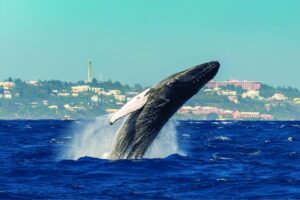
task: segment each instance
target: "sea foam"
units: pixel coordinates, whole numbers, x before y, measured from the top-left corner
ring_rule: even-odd
[[[77,127],[73,132],[72,141],[66,151],[62,155],[62,159],[67,159],[76,160],[82,157],[93,157],[103,159],[107,159],[107,158],[113,147],[113,141],[118,130],[123,122],[121,121],[117,122],[113,126],[109,125],[109,115],[106,115],[89,122],[84,122],[82,126]],[[153,143],[147,151],[144,157],[147,158],[163,158],[173,154],[179,154],[184,155],[184,152],[180,150],[177,141],[176,125],[176,121],[171,119],[163,128]]]

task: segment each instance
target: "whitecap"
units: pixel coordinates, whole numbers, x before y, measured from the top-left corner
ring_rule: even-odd
[[[216,153],[211,156],[213,156],[213,160],[232,160],[232,158],[221,156],[217,156],[217,153]]]
[[[205,122],[201,121],[190,121],[187,123],[194,124],[203,124]]]
[[[261,151],[259,150],[256,151],[249,154],[251,156],[259,156],[261,153]]]
[[[183,137],[190,137],[190,135],[188,134],[182,134]]]
[[[212,139],[214,140],[227,141],[231,141],[231,138],[224,136],[217,136]]]
[[[29,129],[33,128],[29,125],[25,125],[24,128]]]
[[[293,142],[294,141],[293,137],[288,137],[288,139],[286,139],[290,142]]]
[[[52,138],[50,141],[51,144],[64,144],[65,142],[66,141],[60,140],[59,140]]]
[[[213,124],[220,125],[218,124],[226,125],[234,123],[231,121],[215,121],[217,122],[212,122],[212,124]]]

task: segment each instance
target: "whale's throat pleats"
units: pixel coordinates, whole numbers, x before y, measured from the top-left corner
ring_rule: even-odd
[[[119,110],[111,117],[110,124],[114,124],[117,120],[129,114],[142,108],[146,103],[148,99],[148,92],[150,89],[150,88],[146,90],[139,94],[133,98],[128,102]]]

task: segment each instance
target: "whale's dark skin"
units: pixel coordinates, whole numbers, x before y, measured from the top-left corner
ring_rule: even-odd
[[[109,159],[138,159],[143,157],[147,149],[152,143],[168,120],[172,117],[181,106],[193,96],[208,82],[216,75],[219,69],[220,65],[218,62],[211,62],[199,65],[173,75],[167,78],[149,90],[147,94],[148,95],[148,99],[145,105],[140,109],[133,112],[129,115],[119,130],[115,139],[113,149],[109,156]]]

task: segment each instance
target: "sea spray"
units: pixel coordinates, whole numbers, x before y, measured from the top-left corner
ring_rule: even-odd
[[[110,152],[114,136],[118,128],[117,126],[109,126],[109,116],[105,115],[97,118],[91,121],[83,121],[83,126],[76,127],[73,131],[73,139],[68,149],[64,154],[63,159],[69,159],[76,160],[82,157],[89,157],[104,158]]]
[[[179,154],[184,155],[184,153],[179,147],[177,139],[177,135],[176,128],[177,124],[176,120],[170,119],[168,123],[166,124],[165,125],[157,137],[147,151],[144,157],[147,158],[163,158],[173,154]]]
[[[122,120],[113,125],[114,126],[109,125],[109,115],[104,115],[106,116],[99,117],[92,121],[84,122],[84,126],[80,127],[73,131],[73,139],[68,149],[63,154],[63,159],[69,159],[76,160],[82,157],[93,157],[103,159],[107,159],[107,157],[112,150],[113,142],[116,134],[119,128],[123,124]],[[178,147],[176,129],[176,120],[170,120],[163,128],[160,133],[151,146],[150,146],[145,155],[145,158],[163,158],[173,154],[183,154]]]

